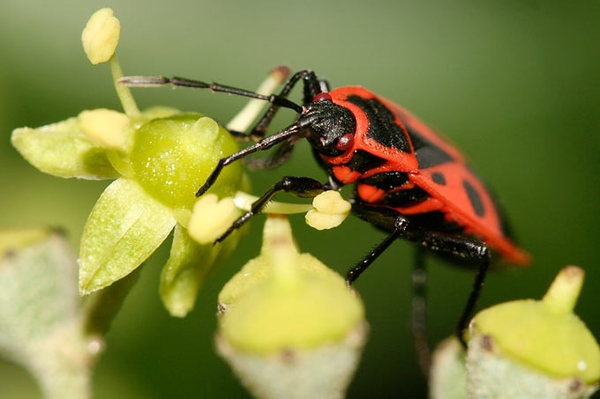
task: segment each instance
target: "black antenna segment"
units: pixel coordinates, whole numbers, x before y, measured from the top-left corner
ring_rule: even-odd
[[[149,76],[127,76],[119,79],[118,83],[130,87],[157,87],[166,85],[170,85],[176,87],[183,87],[201,89],[208,89],[214,92],[219,92],[256,99],[263,100],[277,107],[281,107],[293,110],[298,113],[302,113],[303,107],[280,95],[270,94],[272,95],[262,95],[255,92],[216,83],[208,83],[201,81],[178,77],[171,77],[173,78],[159,76],[155,77]]]

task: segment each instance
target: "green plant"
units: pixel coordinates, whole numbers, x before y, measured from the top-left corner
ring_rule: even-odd
[[[122,72],[115,55],[120,25],[110,9],[102,9],[90,20],[81,40],[92,64],[109,63],[124,112],[102,109],[83,111],[77,117],[39,128],[16,128],[11,141],[23,156],[41,171],[64,178],[115,179],[94,206],[85,228],[77,261],[58,233],[46,229],[5,233],[0,238],[3,260],[0,270],[0,351],[32,372],[48,398],[89,397],[92,367],[104,347],[103,336],[136,278],[136,271],[173,230],[174,237],[169,259],[164,267],[159,291],[167,311],[180,318],[192,311],[198,292],[216,266],[233,250],[243,231],[238,232],[214,247],[212,243],[255,198],[245,193],[249,184],[241,166],[231,165],[208,194],[197,201],[194,194],[222,156],[235,152],[238,146],[224,128],[208,117],[162,106],[140,111],[127,87],[117,84]],[[343,397],[358,362],[367,332],[363,304],[341,278],[308,254],[299,254],[286,219],[276,214],[307,212],[307,223],[317,228],[331,228],[341,223],[349,211],[349,206],[336,192],[326,192],[310,206],[270,203],[261,254],[249,263],[225,286],[219,297],[219,329],[216,342],[219,351],[255,397]],[[577,367],[566,374],[551,374],[550,379],[565,381],[574,397],[588,396],[598,383],[598,347],[592,336],[586,347],[587,374],[582,375]],[[442,386],[441,392],[462,397],[469,396],[466,381],[473,381],[473,365],[466,373],[462,348],[454,346],[450,359],[459,361],[442,367],[454,384]],[[255,100],[226,127],[244,132],[259,111]],[[581,283],[580,277],[577,289],[558,295],[570,318]],[[272,92],[283,79],[282,70],[277,68],[259,91]],[[500,332],[483,329],[483,342],[503,348]],[[535,358],[524,361],[545,375],[549,371]],[[474,338],[471,343],[481,349],[481,338]],[[85,301],[77,295],[77,270],[79,290]],[[515,360],[511,351],[509,364]]]

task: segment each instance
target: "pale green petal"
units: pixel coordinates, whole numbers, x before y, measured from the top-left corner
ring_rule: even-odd
[[[119,175],[108,160],[105,150],[92,143],[79,129],[78,118],[74,117],[61,122],[44,126],[39,128],[19,128],[14,130],[12,136],[12,144],[28,162],[43,172],[64,178],[103,179],[117,178]]]
[[[161,277],[160,294],[165,306],[173,316],[183,317],[193,309],[198,292],[208,277],[221,263],[233,249],[239,238],[240,231],[233,232],[224,242],[213,245],[212,243],[200,245],[189,236],[187,230],[177,224],[175,232],[169,260],[163,269]]]
[[[109,285],[130,273],[149,257],[164,240],[173,228],[176,222],[171,210],[150,196],[133,180],[121,178],[111,184],[104,192],[93,209],[86,224],[81,241],[79,287],[81,294],[88,294]]]

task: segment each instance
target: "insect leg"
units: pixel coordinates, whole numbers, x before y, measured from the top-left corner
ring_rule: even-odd
[[[291,91],[300,80],[302,80],[304,84],[304,96],[303,100],[304,104],[310,103],[315,95],[321,92],[321,86],[318,79],[313,71],[309,70],[303,70],[294,74],[287,82],[277,97],[282,98],[287,98]],[[263,116],[249,133],[253,137],[261,138],[264,137],[269,126],[281,106],[282,105],[271,102],[271,106],[267,110]],[[301,109],[297,112],[301,113]]]
[[[247,156],[248,155],[258,151],[266,150],[281,142],[288,140],[289,138],[299,134],[300,129],[298,125],[292,125],[287,129],[266,138],[227,157],[220,159],[214,170],[205,182],[200,188],[196,194],[197,198],[202,195],[215,183],[223,168],[231,163]]]
[[[481,241],[481,256],[480,260],[481,260],[467,303],[457,324],[455,332],[459,339],[462,345],[466,348],[466,342],[463,334],[468,330],[468,325],[473,316],[474,311],[478,300],[481,294],[486,276],[489,268],[490,260],[490,255],[486,245]]]
[[[475,261],[479,266],[471,291],[456,327],[455,332],[462,344],[466,346],[464,335],[481,293],[490,262],[490,254],[484,242],[470,237],[455,235],[419,227],[413,227],[405,217],[390,209],[370,207],[355,201],[352,210],[359,217],[373,224],[391,232],[382,242],[352,269],[347,273],[347,282],[351,284],[378,257],[389,247],[394,240],[401,238],[415,242],[424,248],[443,256],[447,256],[455,260],[468,261]]]
[[[282,178],[279,182],[274,185],[257,200],[252,204],[251,209],[235,221],[224,234],[217,239],[214,243],[223,241],[227,236],[247,222],[254,216],[260,213],[272,198],[277,194],[281,192],[286,192],[301,198],[313,198],[324,191],[327,187],[314,179],[303,177],[295,177],[287,176]]]
[[[396,240],[401,237],[403,237],[408,226],[408,221],[399,214],[395,221],[393,231],[369,253],[355,266],[347,272],[346,281],[349,285],[356,281],[361,274]],[[352,210],[356,212],[354,206]],[[362,218],[361,215],[358,216]]]
[[[289,100],[285,96],[270,94],[272,95],[264,95],[251,91],[216,83],[208,83],[203,81],[190,79],[179,77],[145,76],[126,76],[119,79],[119,83],[131,87],[155,87],[167,85],[178,87],[182,87],[200,89],[208,89],[214,92],[219,92],[251,98],[263,100],[272,104],[271,106],[289,108],[299,113],[303,110],[301,106]]]
[[[276,168],[280,166],[289,159],[293,150],[296,140],[292,139],[284,142],[278,147],[275,153],[270,156],[263,158],[246,158],[245,163],[249,169],[254,170],[272,169]]]
[[[473,315],[476,305],[481,293],[490,262],[490,254],[487,247],[484,242],[473,238],[459,235],[453,235],[433,230],[419,229],[409,232],[403,237],[415,242],[432,251],[443,256],[447,256],[460,261],[475,261],[478,265],[478,270],[470,293],[464,308],[456,326],[455,332],[462,345],[466,348],[466,343],[464,339],[464,334]]]
[[[413,293],[411,307],[411,327],[415,342],[415,347],[420,366],[426,376],[428,374],[431,363],[431,352],[427,338],[427,276],[425,260],[426,256],[425,248],[421,246],[416,246],[414,267],[412,273],[412,281]]]

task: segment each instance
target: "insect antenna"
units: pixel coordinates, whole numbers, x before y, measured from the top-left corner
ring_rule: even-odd
[[[293,110],[298,113],[302,112],[303,107],[282,96],[273,94],[269,95],[263,95],[255,92],[216,83],[209,83],[201,81],[178,77],[146,76],[126,76],[119,79],[118,83],[130,87],[156,87],[168,85],[176,87],[183,87],[199,89],[208,89],[214,92],[219,92],[256,99],[262,100],[274,105],[274,106],[281,107]]]

